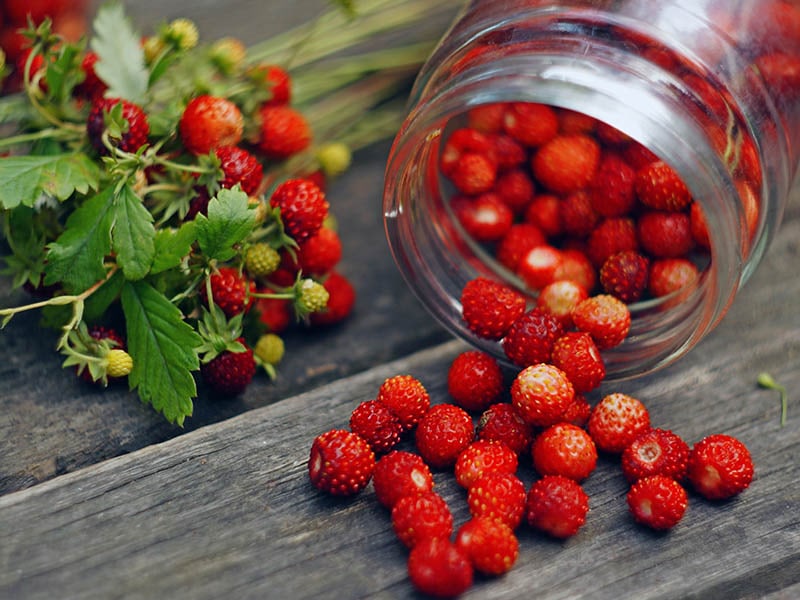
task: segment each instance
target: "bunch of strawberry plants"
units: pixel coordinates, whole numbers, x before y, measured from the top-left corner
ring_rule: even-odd
[[[56,343],[67,367],[95,383],[126,377],[130,388],[171,422],[180,424],[191,414],[199,380],[217,394],[241,394],[261,367],[273,378],[284,351],[281,333],[290,327],[319,327],[346,319],[356,298],[352,283],[337,268],[343,251],[326,193],[327,182],[348,167],[352,150],[393,133],[403,112],[390,100],[410,81],[433,42],[337,57],[331,55],[375,34],[425,18],[437,10],[416,1],[389,14],[385,1],[373,0],[356,16],[347,3],[311,24],[248,48],[231,37],[201,45],[193,22],[178,18],[142,38],[118,4],[105,5],[96,14],[93,37],[72,42],[57,33],[50,19],[31,14],[14,64],[2,72],[16,77],[22,92],[0,99],[0,124],[8,134],[0,142],[0,207],[5,273],[33,296],[29,303],[0,310],[4,325],[23,310],[41,309],[44,323],[62,332]],[[307,33],[312,30],[326,39],[321,48]]]

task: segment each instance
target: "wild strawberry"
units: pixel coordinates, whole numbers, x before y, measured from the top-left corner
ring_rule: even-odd
[[[389,451],[399,442],[402,431],[402,427],[399,420],[386,405],[376,400],[368,400],[361,403],[352,411],[349,422],[350,430],[360,435],[372,448],[375,453],[384,453]]]
[[[446,598],[453,598],[459,596],[471,587],[474,575],[473,567],[465,553],[446,537],[436,537],[423,539],[410,551],[407,563],[407,569],[410,581],[418,591],[431,597]]]
[[[486,154],[468,152],[461,154],[453,166],[449,176],[453,184],[462,194],[475,195],[490,191],[494,185],[497,175],[497,166],[494,160]]]
[[[573,326],[571,313],[577,304],[588,297],[587,291],[579,284],[572,280],[558,280],[552,282],[543,288],[537,297],[536,307],[553,316],[560,322],[565,331]]]
[[[597,125],[597,120],[590,116],[573,110],[560,108],[556,110],[559,123],[559,132],[565,134],[592,134]]]
[[[635,188],[637,196],[640,202],[651,209],[669,211],[678,211],[688,206],[691,201],[691,193],[680,177],[668,164],[660,160],[648,164],[635,173]]]
[[[248,69],[248,75],[251,80],[262,83],[266,90],[270,92],[270,98],[265,101],[265,105],[285,105],[290,103],[291,99],[291,76],[287,71],[278,65],[266,64],[259,64]]]
[[[97,54],[91,51],[87,51],[84,56],[81,63],[81,69],[84,75],[83,81],[75,87],[74,93],[79,97],[87,99],[93,102],[103,96],[108,86],[96,74],[94,67],[99,57]]]
[[[517,265],[516,272],[525,283],[529,287],[534,290],[539,290],[555,280],[555,275],[559,267],[562,258],[561,251],[553,246],[546,244],[534,247],[527,252],[520,260]]]
[[[290,236],[299,244],[315,234],[319,231],[328,212],[329,206],[324,193],[318,186],[309,180],[301,178],[294,178],[285,181],[276,188],[270,198],[270,206],[280,209],[280,214],[286,233]]]
[[[568,423],[560,422],[547,428],[535,438],[532,448],[532,458],[535,469],[541,475],[561,475],[579,481],[589,476],[596,466],[598,456],[596,447],[591,437],[583,428]]]
[[[606,153],[601,159],[597,170],[589,186],[589,195],[593,210],[603,217],[618,217],[628,214],[634,207],[636,200],[634,187],[636,171],[623,160],[619,155],[612,153]]]
[[[642,433],[633,440],[624,450],[621,456],[621,466],[623,474],[629,482],[633,482],[644,477],[654,475],[663,475],[679,481],[683,479],[686,473],[689,451],[689,447],[681,437],[671,431],[657,428],[653,428]]]
[[[422,418],[418,423],[415,435],[416,446],[418,451],[425,461],[434,469],[441,469],[455,465],[458,456],[474,439],[475,434],[473,421],[469,414],[461,408],[452,404],[440,404],[432,407]]]
[[[447,503],[440,495],[433,491],[419,492],[400,498],[393,506],[391,512],[391,521],[393,530],[400,541],[408,548],[412,548],[423,539],[436,537],[449,538],[453,530],[453,517]]]
[[[334,271],[327,275],[322,283],[329,295],[328,301],[325,309],[311,314],[309,317],[311,324],[317,326],[330,325],[341,322],[351,314],[356,300],[356,292],[348,278],[338,272]]]
[[[383,403],[399,418],[405,432],[417,425],[430,408],[430,396],[421,382],[411,375],[395,375],[383,381],[378,390],[377,400]]]
[[[520,168],[513,168],[499,174],[492,190],[512,212],[515,215],[521,215],[525,214],[535,196],[535,186],[529,174],[524,170]]]
[[[334,229],[323,226],[313,235],[305,239],[299,246],[297,250],[297,261],[304,275],[323,276],[330,272],[340,261],[342,254],[342,243],[338,234]]]
[[[458,484],[467,489],[479,478],[488,473],[516,473],[518,465],[518,458],[516,453],[502,442],[483,440],[477,440],[469,444],[459,455],[455,464],[455,477]]]
[[[631,141],[631,138],[623,132],[608,123],[602,121],[598,121],[595,128],[595,132],[597,139],[607,145],[617,146],[624,145]]]
[[[209,277],[211,296],[215,305],[222,309],[226,316],[231,317],[249,310],[253,300],[252,295],[255,291],[255,284],[249,281],[234,267],[221,267]],[[210,305],[207,286],[200,285],[200,297],[205,305]]]
[[[596,345],[591,336],[587,332],[570,331],[565,333],[555,342],[551,358],[551,363],[563,371],[572,384],[577,393],[587,393],[597,388],[604,378],[606,372],[604,362]]]
[[[418,454],[400,450],[394,450],[378,459],[373,472],[373,486],[377,500],[384,506],[390,509],[403,497],[428,492],[432,490],[434,486],[432,475],[429,468]]]
[[[558,421],[574,398],[574,388],[564,372],[551,364],[540,363],[524,368],[514,380],[511,387],[511,394],[512,404],[524,421],[530,425],[544,427],[554,424]]]
[[[649,279],[649,270],[650,262],[647,257],[634,250],[627,250],[610,255],[605,261],[600,271],[600,282],[605,292],[616,297],[626,303],[632,303],[642,298],[646,290]]]
[[[469,329],[479,337],[496,340],[502,338],[513,324],[525,311],[526,301],[524,296],[507,285],[482,277],[478,277],[466,283],[461,293],[462,316]]]
[[[587,256],[595,267],[599,269],[610,256],[619,252],[630,250],[639,250],[639,240],[637,236],[636,225],[632,219],[627,217],[612,217],[604,220],[596,226],[588,238],[586,250]]]
[[[524,256],[533,248],[547,243],[546,238],[543,233],[537,226],[527,223],[514,223],[507,233],[499,242],[496,247],[495,252],[496,257],[499,262],[511,271],[515,272],[520,260]]]
[[[502,201],[498,195],[492,192],[486,192],[474,197],[459,195],[452,199],[451,204],[452,209],[458,221],[467,233],[476,241],[483,243],[497,242],[507,234],[512,224],[513,216],[511,209]]]
[[[474,106],[467,111],[467,123],[469,128],[476,130],[482,133],[496,133],[502,130],[503,123],[503,119],[506,108],[506,103],[491,103],[482,105]]]
[[[724,434],[711,434],[693,445],[689,455],[687,469],[687,478],[695,490],[704,497],[711,500],[724,500],[739,494],[749,486],[754,476],[754,467],[750,453],[746,446],[737,438]]]
[[[298,281],[293,287],[295,297],[292,304],[296,317],[301,320],[308,317],[308,315],[324,310],[327,305],[329,294],[322,284],[311,278],[305,278]]]
[[[108,378],[116,378],[128,375],[132,366],[132,360],[126,351],[125,339],[116,329],[99,325],[94,325],[85,330],[86,336],[79,336],[82,338],[75,344],[75,350],[81,355],[80,359],[91,355],[95,360],[80,360],[72,362],[76,367],[76,373],[85,381],[89,383],[108,384]],[[113,368],[122,374],[112,374],[111,359],[116,363]],[[129,362],[130,364],[126,373],[122,373]],[[112,351],[121,351],[122,355],[116,353],[112,354]]]
[[[465,153],[483,154],[488,156],[492,154],[493,149],[493,145],[489,136],[475,129],[466,127],[454,130],[447,139],[443,148],[439,163],[441,172],[447,177],[451,177],[457,166],[459,160]]]
[[[496,161],[498,174],[511,170],[517,169],[521,167],[526,163],[528,155],[526,149],[518,141],[507,135],[500,133],[488,135],[492,146],[488,154]]]
[[[252,349],[246,344],[243,338],[236,340],[244,347],[244,351],[236,352],[225,349],[208,362],[201,363],[200,372],[206,385],[217,393],[228,396],[234,396],[242,393],[252,381],[256,371],[256,365]]]
[[[561,250],[561,260],[559,265],[554,274],[554,281],[563,280],[571,280],[583,287],[588,294],[595,288],[597,280],[597,275],[594,267],[584,252],[578,249],[570,248],[566,248]]]
[[[449,368],[447,378],[448,392],[458,406],[470,412],[477,412],[486,410],[490,405],[498,401],[504,387],[503,373],[497,360],[492,356],[484,352],[475,350],[462,352],[454,359]]]
[[[549,362],[555,342],[563,333],[563,329],[559,321],[553,316],[537,308],[533,308],[514,321],[503,340],[503,349],[507,357],[515,364],[521,367],[526,367],[538,363]]]
[[[506,133],[527,147],[534,147],[541,146],[555,137],[558,132],[559,123],[554,109],[550,105],[528,102],[515,102],[507,105],[503,118],[503,128]]]
[[[602,398],[593,408],[587,425],[588,430],[598,449],[604,452],[618,454],[623,452],[637,437],[650,428],[650,419],[648,410],[642,402],[632,396],[621,393],[612,393]]]
[[[274,106],[266,104],[259,109],[260,129],[258,147],[267,158],[280,160],[285,159],[308,148],[312,140],[312,132],[309,124],[304,116],[298,111],[291,107],[282,105]]]
[[[527,453],[533,439],[532,428],[519,415],[512,405],[508,403],[498,403],[491,406],[481,415],[477,427],[477,438],[480,440],[500,442],[507,446],[519,456]]]
[[[688,497],[684,488],[676,480],[664,475],[651,475],[638,480],[631,487],[627,494],[626,498],[630,512],[636,522],[656,530],[667,530],[673,528],[682,518],[688,505]]]
[[[575,397],[561,417],[561,421],[585,428],[588,422],[589,417],[591,413],[591,406],[584,395],[576,393]]]
[[[611,348],[621,344],[630,330],[631,316],[627,305],[613,296],[606,294],[600,294],[588,298],[579,303],[573,311],[572,315],[575,326],[579,331],[584,331],[590,334],[600,350]]]
[[[188,102],[179,122],[179,133],[184,147],[190,152],[197,155],[206,154],[213,150],[223,146],[236,146],[242,139],[244,124],[244,119],[238,106],[228,99],[216,96],[206,95],[199,95]]]
[[[526,222],[536,225],[545,235],[549,239],[555,238],[561,234],[563,229],[561,221],[561,201],[557,196],[550,194],[537,194],[528,204],[523,217]]]
[[[588,136],[580,134],[576,135],[558,135],[539,148],[532,158],[531,165],[534,176],[540,183],[553,192],[565,194],[576,191],[587,186],[592,179],[599,163],[600,149],[596,141]]]
[[[697,201],[690,204],[690,229],[694,243],[699,247],[706,250],[710,249],[710,241],[705,216],[701,206]]]
[[[472,518],[484,517],[495,518],[506,524],[513,530],[517,528],[521,522],[525,511],[525,487],[522,481],[516,475],[507,473],[487,473],[474,481],[467,492],[467,501]]]
[[[672,258],[685,256],[691,250],[693,243],[689,214],[682,212],[673,212],[649,211],[639,216],[636,226],[640,247],[653,257],[662,258]]]
[[[645,146],[638,142],[632,140],[620,151],[625,161],[637,171],[637,172],[649,164],[659,160],[658,156]]]
[[[87,118],[86,126],[89,139],[95,149],[102,154],[108,154],[108,149],[105,145],[102,138],[106,128],[106,115],[113,110],[116,105],[121,105],[122,118],[127,122],[127,128],[123,130],[120,138],[110,138],[110,143],[125,152],[134,153],[146,144],[150,129],[147,116],[141,107],[129,101],[117,98],[101,98],[94,102]]]
[[[249,275],[253,277],[262,277],[270,275],[278,268],[281,259],[278,251],[273,248],[268,244],[263,242],[259,242],[248,247],[245,256],[245,267]]]
[[[655,297],[663,297],[686,287],[696,282],[700,276],[697,266],[689,260],[684,258],[666,258],[654,260],[651,264],[648,282],[648,292]]]
[[[113,379],[125,377],[131,373],[134,365],[132,357],[124,350],[119,348],[111,348],[106,355],[106,373],[108,377]]]
[[[588,497],[579,483],[572,479],[558,475],[545,475],[531,485],[526,498],[526,518],[529,525],[535,529],[556,538],[567,538],[575,535],[584,524],[589,508]]]
[[[218,185],[225,189],[230,189],[238,184],[245,193],[249,195],[255,194],[261,183],[263,175],[263,167],[256,157],[249,152],[236,146],[221,146],[213,150],[220,162],[220,167],[224,176]]]
[[[285,354],[285,345],[283,339],[275,333],[265,333],[260,335],[253,349],[255,357],[265,366],[270,365],[274,366],[281,362]],[[274,377],[269,368],[267,371],[273,379]]]
[[[519,552],[519,543],[512,529],[507,525],[498,520],[484,517],[468,519],[459,529],[456,534],[455,543],[469,558],[476,572],[491,576],[499,576],[509,571],[516,562]]]
[[[332,429],[321,434],[313,441],[308,462],[308,471],[312,485],[323,492],[335,496],[351,496],[361,491],[370,481],[375,465],[375,456],[368,443],[355,433],[340,429]]]
[[[567,235],[578,238],[585,238],[592,232],[600,219],[600,215],[596,211],[592,205],[591,198],[587,190],[579,190],[564,197],[561,201],[559,215],[562,232]]]
[[[279,333],[285,331],[293,321],[291,302],[288,300],[277,298],[257,298],[254,303],[258,313],[258,320],[266,326],[268,330],[275,333]],[[320,313],[312,313],[312,317]]]

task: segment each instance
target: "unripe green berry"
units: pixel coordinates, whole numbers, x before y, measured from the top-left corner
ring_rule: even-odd
[[[273,333],[268,333],[261,336],[258,340],[254,348],[254,354],[262,361],[267,364],[276,365],[281,361],[284,355],[285,349],[284,343],[281,337]]]
[[[193,48],[197,45],[199,38],[199,34],[196,25],[191,20],[184,18],[179,18],[174,20],[169,24],[164,32],[164,38],[180,50],[188,50]]]
[[[269,244],[261,242],[253,245],[248,248],[245,258],[245,266],[250,275],[256,277],[261,277],[269,275],[277,269],[281,260],[278,251],[271,247]]]
[[[329,177],[335,177],[347,170],[351,162],[351,153],[349,147],[343,143],[333,142],[321,145],[318,150],[316,156],[325,175]]]
[[[235,38],[227,37],[218,40],[211,45],[210,52],[210,59],[222,73],[229,75],[233,74],[239,71],[244,63],[246,56],[246,49],[243,43]]]
[[[133,361],[131,356],[124,350],[115,348],[108,351],[106,358],[107,363],[106,372],[108,377],[117,378],[129,375],[133,367]]]
[[[304,279],[301,284],[299,290],[298,304],[301,310],[306,313],[311,313],[323,310],[327,305],[329,294],[323,285],[311,279]]]

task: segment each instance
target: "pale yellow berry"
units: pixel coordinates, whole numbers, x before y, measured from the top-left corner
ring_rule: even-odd
[[[220,39],[213,43],[210,49],[209,54],[211,60],[222,73],[230,75],[236,73],[241,69],[246,57],[246,48],[242,42],[235,38],[228,37]]]
[[[151,65],[165,50],[166,46],[163,40],[157,36],[151,36],[146,38],[143,44],[143,50],[146,62]]]
[[[279,252],[266,243],[261,242],[254,244],[248,248],[245,257],[245,266],[250,275],[257,277],[263,277],[272,274],[279,266],[281,259]]]
[[[129,375],[133,367],[133,361],[131,356],[125,351],[121,349],[111,349],[106,356],[107,365],[106,372],[108,377],[117,378]]]
[[[317,312],[323,310],[327,305],[329,294],[323,285],[311,279],[304,279],[300,285],[298,303],[303,311],[307,313]]]
[[[277,365],[283,358],[285,350],[284,342],[281,337],[273,333],[268,333],[261,336],[258,340],[254,349],[255,355],[266,364]]]
[[[180,50],[188,50],[193,48],[197,45],[199,38],[199,34],[196,26],[193,21],[185,18],[179,18],[172,21],[167,27],[164,33],[165,39],[173,44]]]
[[[254,212],[254,219],[257,224],[263,223],[266,219],[269,210],[266,202],[255,196],[250,196],[248,199],[248,206],[253,208]]]
[[[351,162],[351,153],[349,147],[343,143],[335,142],[330,142],[320,146],[317,151],[316,156],[325,175],[329,177],[336,177],[348,169]]]

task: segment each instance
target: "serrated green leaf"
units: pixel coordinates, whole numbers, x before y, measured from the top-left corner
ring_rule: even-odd
[[[122,287],[125,282],[125,277],[122,272],[117,271],[110,277],[85,300],[84,305],[83,317],[85,321],[91,323],[100,320],[106,313],[109,308],[119,297]]]
[[[117,263],[121,268],[128,280],[135,280],[143,278],[150,270],[155,254],[153,217],[143,205],[140,199],[130,185],[125,185],[116,196],[114,203],[115,221],[112,233],[112,247],[116,253]]]
[[[126,323],[128,351],[133,359],[133,369],[128,377],[131,388],[137,388],[140,399],[150,404],[170,422],[182,425],[185,418],[193,413],[192,399],[196,394],[196,384],[191,372],[200,368],[196,348],[203,342],[194,329],[183,320],[183,316],[177,307],[145,281],[126,282],[122,290],[122,305]]]
[[[111,230],[114,222],[113,199],[113,188],[106,188],[79,207],[68,218],[64,231],[57,240],[49,245],[45,273],[45,285],[61,282],[67,291],[76,293],[86,289],[107,275],[103,262],[111,247]]]
[[[155,258],[150,272],[154,274],[179,266],[183,258],[188,255],[196,238],[196,231],[194,221],[187,221],[178,229],[158,229],[155,240]]]
[[[84,153],[71,153],[44,156],[14,156],[0,158],[0,209],[10,209],[20,205],[32,206],[43,192],[63,201],[76,192],[85,194],[98,188],[101,168]]]
[[[93,22],[94,36],[91,42],[91,47],[99,57],[95,67],[95,72],[108,86],[107,96],[122,98],[135,103],[142,103],[146,95],[149,77],[145,64],[144,54],[139,35],[135,32],[120,3],[114,2],[100,7]]]
[[[82,51],[77,45],[67,44],[62,47],[57,59],[47,65],[46,76],[48,97],[59,104],[70,98],[73,89],[83,75],[80,65]]]
[[[249,208],[247,195],[239,190],[231,190],[223,189],[208,204],[208,217],[200,214],[195,218],[198,242],[202,251],[208,258],[223,261],[228,260],[236,254],[235,246],[245,240],[252,232],[255,225],[255,212]]]

